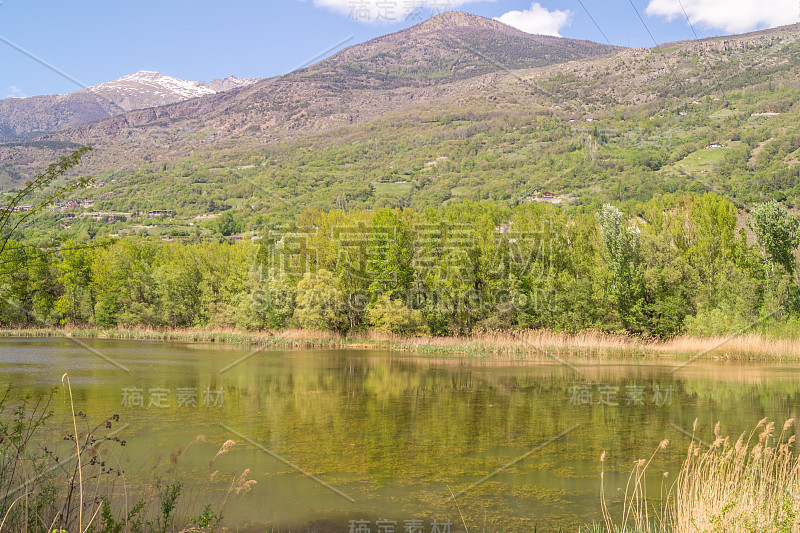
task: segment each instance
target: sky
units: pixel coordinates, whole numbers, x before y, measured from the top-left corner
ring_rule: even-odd
[[[800,0],[537,0],[333,0],[137,0],[0,0],[0,98],[67,93],[141,70],[150,70],[184,79],[206,81],[231,75],[242,77],[269,77],[286,73],[326,57],[345,47],[412,26],[444,10],[459,10],[499,20],[525,31],[634,47],[648,47],[667,42],[731,34],[795,23],[800,20]]]

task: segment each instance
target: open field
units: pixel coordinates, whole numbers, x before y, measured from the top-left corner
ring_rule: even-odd
[[[374,193],[379,194],[401,195],[407,193],[413,189],[414,184],[410,182],[397,182],[393,183],[372,183],[373,187]]]

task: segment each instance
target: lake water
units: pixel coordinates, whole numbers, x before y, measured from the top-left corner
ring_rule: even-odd
[[[600,519],[600,454],[606,450],[606,494],[613,504],[618,504],[634,460],[649,457],[664,438],[671,442],[651,464],[648,493],[656,496],[674,480],[689,444],[694,420],[699,419],[697,437],[713,441],[713,424],[721,421],[722,435],[739,435],[767,416],[780,427],[787,418],[797,418],[800,405],[800,364],[751,364],[699,361],[680,367],[673,360],[581,362],[569,367],[553,361],[535,363],[431,358],[377,351],[266,351],[254,353],[245,348],[153,342],[52,339],[0,340],[0,384],[35,393],[58,387],[65,372],[70,376],[76,410],[84,411],[92,425],[116,414],[121,420],[99,433],[118,430],[126,445],[110,447],[106,460],[125,469],[124,483],[116,482],[113,493],[151,491],[156,480],[185,482],[184,500],[193,511],[212,501],[216,509],[224,501],[225,524],[238,531],[350,531],[351,521],[363,521],[361,531],[390,533],[392,528],[377,521],[395,522],[395,532],[419,523],[421,532],[430,533],[450,521],[450,530],[517,531],[568,529]],[[59,387],[53,405],[56,415],[52,436],[71,428],[68,395]],[[230,486],[246,467],[255,483],[247,493],[228,495]],[[226,440],[237,444],[209,464]]]

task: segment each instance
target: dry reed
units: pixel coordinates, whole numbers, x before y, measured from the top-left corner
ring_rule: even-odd
[[[776,438],[774,423],[764,418],[748,435],[743,433],[732,446],[728,437],[724,438],[719,435],[719,423],[715,428],[715,439],[704,453],[700,453],[700,446],[692,442],[676,484],[674,500],[674,530],[679,533],[694,531],[756,531],[790,533],[800,533],[800,461],[794,452],[795,436],[788,433],[795,421],[788,420]]]
[[[604,470],[605,452],[601,455],[601,508],[607,533],[634,532],[705,533],[749,532],[756,533],[800,533],[800,460],[794,450],[795,438],[792,430],[795,421],[791,419],[784,424],[779,435],[775,436],[775,425],[764,418],[752,431],[744,433],[732,445],[729,437],[721,437],[719,423],[714,428],[714,440],[710,445],[702,446],[695,441],[694,433],[698,425],[695,421],[692,441],[678,477],[662,503],[661,512],[655,517],[649,516],[652,506],[648,504],[645,480],[647,469],[656,453],[667,446],[667,440],[662,442],[649,460],[637,460],[626,486],[621,519],[617,523],[613,520],[605,498]]]
[[[118,329],[91,329],[67,326],[62,328],[12,328],[0,330],[0,337],[55,337],[68,335],[74,337],[226,344],[231,345],[258,345],[267,348],[290,349],[387,349],[392,351],[477,357],[500,357],[513,359],[544,360],[554,355],[579,358],[657,357],[700,357],[737,360],[746,359],[779,360],[800,358],[800,338],[780,339],[757,334],[705,338],[682,336],[666,339],[646,338],[625,334],[588,330],[575,333],[556,332],[548,330],[482,331],[465,336],[433,337],[412,337],[388,334],[374,331],[364,331],[343,335],[336,332],[300,330],[246,332],[233,329],[180,329],[141,327]]]

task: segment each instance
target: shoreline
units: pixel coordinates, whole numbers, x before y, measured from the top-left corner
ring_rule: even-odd
[[[551,359],[555,356],[563,356],[575,359],[601,359],[632,358],[651,359],[705,357],[721,360],[800,361],[800,339],[776,339],[754,334],[726,337],[701,338],[684,336],[664,340],[644,339],[628,335],[588,331],[571,334],[539,330],[526,330],[515,332],[491,332],[479,333],[466,337],[408,337],[371,332],[362,332],[356,335],[344,336],[329,332],[290,330],[274,332],[247,332],[228,330],[126,328],[108,329],[74,327],[54,328],[18,328],[0,328],[0,338],[45,338],[60,337],[84,339],[104,339],[179,342],[206,344],[260,346],[266,349],[330,349],[387,350],[396,352],[476,358],[503,358],[523,360]]]

